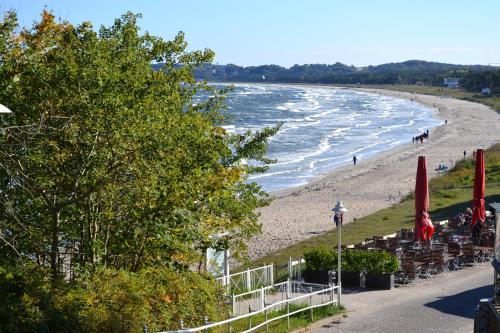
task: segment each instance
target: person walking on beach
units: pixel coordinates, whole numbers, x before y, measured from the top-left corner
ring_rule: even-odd
[[[412,143],[415,143],[415,137],[412,137]]]
[[[353,157],[353,164],[356,165],[357,159],[355,155]]]
[[[464,157],[465,159],[466,157],[466,151],[465,149],[463,153]]]

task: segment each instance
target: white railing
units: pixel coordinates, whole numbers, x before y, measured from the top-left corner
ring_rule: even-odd
[[[252,311],[263,309],[268,304],[272,304],[280,300],[281,301],[293,298],[319,290],[323,290],[329,287],[328,285],[324,285],[288,280],[284,282],[276,284],[273,286],[262,287],[259,289],[232,296],[231,302],[232,306],[232,316],[239,315],[248,313]]]
[[[305,259],[301,258],[297,259],[299,260],[293,260],[290,256],[288,263],[288,275],[290,279],[297,280],[299,281],[302,280],[302,271],[305,264]]]
[[[274,274],[273,265],[266,265],[261,267],[253,269],[248,269],[244,271],[217,278],[216,281],[223,286],[227,286],[231,294],[239,294],[250,291],[257,290],[261,287],[268,287],[273,286],[274,282]]]
[[[287,318],[289,323],[289,317],[304,311],[310,310],[312,315],[315,308],[337,303],[340,290],[338,286],[331,286],[301,283],[294,281],[289,281],[275,285],[282,288],[286,284],[285,290],[291,294],[294,289],[298,296],[281,300],[277,300],[271,304],[266,304],[265,300],[261,303],[262,307],[254,311],[251,307],[249,312],[223,321],[211,323],[195,328],[182,328],[177,330],[157,332],[160,333],[173,333],[196,332],[204,331],[213,328],[227,326],[230,332],[232,331],[232,325],[237,321],[245,318],[249,319],[248,324],[248,328],[242,331],[243,333],[252,332],[277,320]],[[263,322],[253,326],[251,318],[260,314],[265,314],[265,318]],[[286,313],[268,319],[268,313],[276,311],[283,310],[286,309]],[[298,309],[293,309],[290,312],[290,305],[295,305],[302,306]],[[300,293],[301,289],[305,291],[310,290],[306,293]],[[316,287],[320,290],[311,291]],[[262,294],[264,295],[263,288],[261,288]]]

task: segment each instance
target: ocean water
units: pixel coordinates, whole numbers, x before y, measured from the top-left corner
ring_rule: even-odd
[[[411,143],[411,137],[442,123],[433,117],[433,110],[416,102],[364,92],[326,87],[256,84],[237,84],[228,95],[226,102],[228,108],[226,112],[232,117],[224,127],[229,131],[240,133],[249,130],[256,130],[283,122],[281,129],[269,142],[268,157],[278,160],[266,173],[250,176],[249,181],[256,181],[268,192],[307,184],[314,178],[340,166],[352,163],[353,154],[357,156],[359,164],[368,157],[406,143]]]

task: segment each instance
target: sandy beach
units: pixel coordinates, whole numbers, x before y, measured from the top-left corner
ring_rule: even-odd
[[[263,233],[249,243],[249,258],[257,258],[305,239],[325,232],[333,228],[331,208],[341,199],[349,211],[346,218],[348,222],[399,202],[401,198],[413,190],[418,156],[423,155],[427,156],[429,176],[434,177],[439,174],[434,169],[441,163],[451,166],[458,160],[462,159],[464,150],[470,155],[474,149],[488,147],[500,140],[500,114],[481,104],[451,98],[372,89],[359,89],[366,91],[401,98],[412,99],[415,103],[419,103],[435,108],[435,116],[443,120],[443,124],[431,130],[429,140],[413,145],[409,136],[407,144],[365,160],[359,158],[355,167],[351,165],[336,169],[306,185],[272,193],[273,201],[268,207],[260,210]]]

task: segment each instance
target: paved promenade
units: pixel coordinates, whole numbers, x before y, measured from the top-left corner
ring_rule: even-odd
[[[348,317],[342,319],[337,323],[327,320],[311,328],[312,332],[352,333],[381,332],[388,333],[411,332],[428,333],[442,333],[449,332],[458,333],[465,332],[469,333],[473,331],[473,312],[480,298],[490,297],[492,295],[493,269],[489,262],[469,267],[462,270],[439,275],[419,282],[389,291],[362,291],[343,295],[342,302],[348,310]]]

